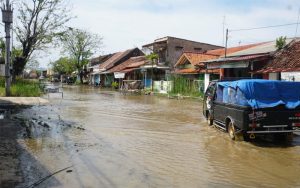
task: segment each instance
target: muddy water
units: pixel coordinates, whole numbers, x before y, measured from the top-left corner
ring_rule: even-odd
[[[296,137],[291,145],[275,144],[263,141],[251,142],[232,142],[226,133],[207,126],[201,114],[201,105],[200,101],[180,100],[171,100],[164,98],[148,96],[126,96],[115,92],[89,88],[80,88],[73,87],[65,89],[63,100],[54,94],[50,97],[52,105],[45,107],[36,107],[25,110],[24,115],[48,121],[50,128],[39,133],[34,129],[35,134],[30,138],[18,140],[26,152],[23,157],[24,162],[23,166],[24,172],[27,176],[23,186],[29,185],[52,173],[69,166],[69,172],[65,171],[58,173],[42,182],[39,186],[46,187],[300,187],[300,137]]]

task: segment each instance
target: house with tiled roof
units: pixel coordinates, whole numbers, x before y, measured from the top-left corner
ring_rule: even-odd
[[[204,61],[217,58],[220,56],[203,53],[188,52],[184,52],[179,59],[175,65],[175,70],[173,73],[181,75],[183,75],[188,78],[194,79],[198,79],[200,74],[204,74],[206,71],[203,63],[200,62]]]
[[[221,48],[207,51],[202,53],[192,52],[184,52],[180,57],[175,65],[175,70],[173,73],[177,75],[180,75],[191,80],[197,81],[196,80],[204,82],[205,78],[205,74],[209,76],[209,80],[218,79],[220,74],[222,74],[221,69],[217,68],[218,69],[206,69],[206,65],[202,62],[211,61],[209,60],[213,61],[219,59],[220,57],[224,57],[225,53],[228,55],[244,50],[251,48],[264,43],[261,43],[257,44],[253,44],[235,47],[224,49],[226,48]]]
[[[134,48],[121,52],[119,52],[115,53],[103,63],[99,64],[98,69],[99,71],[94,75],[99,75],[100,81],[99,79],[99,84],[103,86],[107,87],[111,86],[111,83],[115,80],[114,75],[115,74],[111,71],[109,70],[121,64],[126,61],[132,57],[141,56],[145,54],[138,48]]]
[[[269,61],[267,65],[263,67],[259,70],[254,73],[257,74],[264,74],[266,79],[276,79],[294,81],[300,81],[300,39],[296,38],[282,49],[277,51],[273,56],[272,61]]]
[[[100,74],[99,66],[113,56],[115,54],[105,54],[107,55],[102,55],[95,58],[90,59],[89,63],[87,67],[87,70],[89,74],[89,83],[92,85],[99,85],[100,81]]]
[[[233,47],[241,50],[233,51],[229,48],[227,49],[227,53],[226,57],[225,54],[215,59],[203,61],[207,71],[216,70],[220,70],[220,79],[243,78],[247,78],[270,79],[279,79],[277,74],[269,76],[265,74],[259,73],[254,74],[263,67],[267,65],[272,59],[273,55],[277,52],[276,41],[271,41],[269,42],[258,43],[254,44],[240,47]],[[205,74],[205,89],[208,85],[209,81],[209,74]],[[288,44],[293,40],[291,39],[287,39],[286,42]]]

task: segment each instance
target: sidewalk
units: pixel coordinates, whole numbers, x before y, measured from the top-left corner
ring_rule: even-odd
[[[49,101],[45,99],[38,97],[0,97],[0,108],[4,108],[20,106],[27,106],[40,105],[44,105],[49,103]]]

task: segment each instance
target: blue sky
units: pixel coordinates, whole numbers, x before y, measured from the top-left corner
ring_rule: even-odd
[[[78,16],[67,25],[80,28],[101,35],[104,39],[104,47],[101,53],[108,53],[125,50],[134,47],[140,47],[144,44],[152,42],[156,38],[167,36],[172,36],[219,45],[223,44],[223,24],[224,15],[226,18],[226,28],[232,29],[247,28],[296,22],[300,5],[300,0],[207,0],[205,1],[199,0],[102,0],[70,0],[73,8],[72,15]],[[296,26],[290,26],[281,28],[230,33],[229,38],[229,45],[234,46],[264,41],[273,40],[280,36],[295,37]],[[54,53],[47,58],[52,61],[58,57],[58,53]],[[300,37],[300,27],[298,34]]]

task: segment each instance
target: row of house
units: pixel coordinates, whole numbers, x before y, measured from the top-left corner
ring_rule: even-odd
[[[151,43],[144,45],[141,50],[137,48],[131,49],[121,52],[106,55],[91,59],[88,67],[89,77],[89,81],[91,85],[111,86],[112,82],[119,79],[126,80],[133,80],[140,81],[144,87],[149,87],[153,86],[153,82],[156,81],[166,80],[166,75],[172,72],[175,68],[177,61],[185,51],[191,51],[197,53],[203,53],[210,50],[221,48],[220,46],[172,37],[167,37],[158,39]],[[146,54],[155,53],[159,56],[157,62],[152,62],[146,59]]]
[[[151,87],[155,81],[161,82],[166,81],[168,75],[172,74],[181,76],[191,80],[203,80],[206,89],[210,80],[215,79],[248,78],[256,78],[263,79],[300,81],[300,52],[300,40],[297,38],[286,40],[286,45],[281,49],[276,48],[276,41],[272,41],[253,44],[227,48],[215,45],[171,37],[165,37],[156,40],[149,44],[144,45],[141,50],[137,48],[127,50],[123,52],[119,52],[98,57],[91,60],[89,66],[89,75],[90,83],[94,85],[110,86],[113,81],[120,80],[129,80],[140,81],[144,87]],[[153,52],[158,55],[158,59],[155,63],[150,61],[144,56]]]

